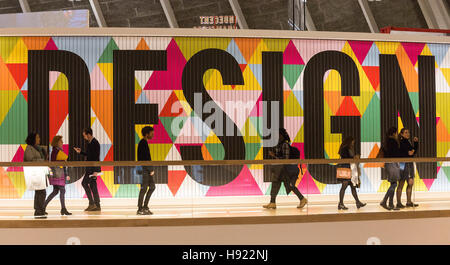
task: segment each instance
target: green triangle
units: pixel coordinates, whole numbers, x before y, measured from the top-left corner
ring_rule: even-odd
[[[261,148],[261,144],[259,143],[245,143],[245,150],[246,157],[245,155],[245,160],[254,160],[258,153]]]
[[[262,117],[249,117],[250,121],[253,125],[257,131],[259,137],[262,138],[263,126],[263,121]]]
[[[380,142],[380,131],[379,127],[380,121],[380,101],[378,97],[374,95],[371,100],[364,113],[361,120],[361,142]]]
[[[223,146],[222,144],[214,143],[205,143],[205,145],[213,159],[216,160],[223,160],[225,155],[225,151]]]
[[[286,79],[286,80],[288,83],[290,88],[292,89],[297,81],[304,67],[304,65],[285,65],[287,64],[283,65],[283,74]]]
[[[449,182],[450,182],[450,167],[441,167],[441,169],[443,169],[446,176]]]
[[[172,142],[176,142],[175,141],[178,136],[179,135],[174,135],[172,131],[172,123],[175,118],[181,119],[180,126],[180,132],[188,117],[183,116],[179,116],[177,117],[159,117],[165,129],[172,141]]]
[[[114,197],[117,198],[137,198],[139,194],[140,189],[139,189],[138,185],[134,184],[121,184],[116,192]]]
[[[419,110],[419,93],[417,92],[409,92],[409,97],[411,101],[411,104],[413,108],[415,114],[417,114]]]
[[[28,110],[27,103],[22,93],[18,93],[16,98],[0,127],[0,144],[23,144],[27,136],[28,129],[27,116]]]
[[[286,190],[284,186],[284,184],[282,181],[280,189],[278,193],[278,195],[286,195]],[[270,195],[272,186],[272,185],[271,183],[269,187],[266,191],[265,195]]]
[[[303,111],[300,104],[299,103],[293,92],[290,92],[290,94],[287,99],[283,106],[284,112],[284,116],[299,117],[303,116]]]
[[[136,132],[135,133],[135,144],[139,144],[140,140],[141,140]]]
[[[97,63],[113,63],[113,50],[119,50],[119,49],[112,37],[110,41],[108,44],[102,54]]]

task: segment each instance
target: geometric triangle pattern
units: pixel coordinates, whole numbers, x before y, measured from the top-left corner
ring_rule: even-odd
[[[361,90],[359,96],[347,96],[342,94],[342,81],[339,73],[332,68],[323,77],[324,91],[324,155],[335,158],[342,139],[340,134],[331,133],[330,122],[332,116],[357,116],[361,118],[361,157],[376,157],[380,146],[380,55],[389,54],[397,57],[409,96],[407,100],[420,122],[418,81],[418,55],[434,56],[436,64],[436,74],[437,150],[438,156],[450,156],[450,115],[447,108],[450,97],[450,45],[401,42],[241,38],[153,37],[0,37],[0,161],[22,161],[28,127],[28,50],[65,50],[76,54],[86,63],[91,83],[91,115],[96,137],[101,145],[101,160],[113,161],[113,93],[113,86],[114,50],[165,50],[167,55],[167,65],[165,71],[135,70],[135,104],[158,104],[158,123],[153,125],[155,136],[149,143],[153,160],[181,160],[180,146],[198,146],[204,160],[223,160],[226,154],[219,136],[202,121],[186,99],[183,90],[183,72],[188,61],[199,52],[208,49],[219,49],[231,55],[241,70],[244,83],[240,85],[227,85],[223,83],[223,75],[216,69],[207,69],[203,75],[203,85],[210,97],[224,109],[227,102],[241,102],[240,109],[223,111],[236,124],[245,144],[245,159],[263,160],[263,118],[262,89],[269,90],[263,83],[263,52],[281,52],[283,64],[282,70],[284,123],[293,143],[304,158],[304,113],[303,80],[304,70],[311,58],[318,53],[331,50],[343,52],[351,58],[358,69]],[[259,165],[245,165],[234,181],[221,186],[207,186],[199,184],[190,177],[183,166],[169,166],[168,183],[159,185],[155,197],[255,196],[270,193],[271,184],[263,181],[263,168]],[[68,122],[71,118],[68,113],[69,75],[51,70],[49,74],[49,138],[59,133],[68,138]],[[33,194],[26,190],[22,167],[0,168],[0,198],[32,198]],[[139,192],[139,184],[115,184],[113,170],[106,166],[103,175],[97,179],[101,197],[136,198]],[[361,165],[361,193],[385,192],[388,186],[381,178],[380,164]],[[439,168],[437,179],[422,179],[416,176],[415,190],[442,192],[450,191],[450,163],[443,163]],[[296,184],[303,194],[338,194],[340,185],[319,183],[305,167]],[[66,186],[68,198],[83,198],[84,192],[80,180]],[[140,130],[144,125],[135,125],[136,149],[141,137]],[[286,191],[281,187],[280,194]]]

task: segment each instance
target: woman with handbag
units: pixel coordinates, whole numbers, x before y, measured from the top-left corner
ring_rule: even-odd
[[[71,180],[67,172],[67,168],[63,167],[51,167],[53,174],[49,179],[50,184],[53,185],[53,191],[48,197],[45,202],[45,209],[50,201],[60,192],[61,215],[72,215],[72,213],[68,212],[65,205],[65,187],[66,179]],[[50,158],[51,161],[66,161],[68,157],[62,150],[63,144],[62,136],[57,135],[53,138],[51,143],[52,147],[52,150]]]
[[[35,190],[34,203],[34,207],[35,211],[34,214],[35,218],[46,218],[45,206],[46,188],[48,185],[47,180],[48,168],[44,167],[36,167],[24,167],[24,174],[26,183],[29,190]],[[40,135],[32,131],[28,136],[26,140],[27,146],[24,153],[23,162],[33,162],[42,161],[46,160],[47,156],[47,152],[45,148],[40,145]]]
[[[307,199],[303,196],[295,185],[295,183],[298,177],[299,170],[297,165],[281,165],[272,167],[273,170],[272,173],[275,180],[272,182],[271,193],[271,199],[269,204],[263,206],[264,208],[271,209],[276,209],[276,197],[281,186],[281,182],[283,182],[286,189],[288,195],[291,190],[299,198],[300,202],[297,208],[302,208],[307,204]],[[289,159],[291,151],[290,138],[287,132],[284,128],[279,128],[279,140],[273,151],[269,151],[269,156],[274,159]],[[297,167],[297,170],[294,168]]]
[[[394,206],[393,200],[397,183],[400,179],[400,170],[399,163],[385,163],[385,167],[387,174],[387,179],[390,183],[390,186],[385,196],[380,205],[387,210],[400,210],[399,208]],[[382,147],[385,158],[392,158],[401,157],[400,146],[398,139],[397,129],[396,127],[392,127],[388,129],[386,134],[385,141]],[[387,203],[388,198],[389,200],[389,207]]]
[[[406,192],[407,200],[406,207],[416,207],[419,205],[412,202],[412,189],[414,182],[414,165],[411,161],[407,163],[400,163],[401,175],[400,173],[401,178],[398,185],[397,192],[397,208],[406,208],[401,202],[401,198],[403,189],[405,182],[407,183]],[[402,128],[399,135],[400,149],[402,157],[413,157],[417,153],[418,145],[418,138],[414,136],[413,142],[413,146],[410,141],[410,131],[406,128]]]
[[[339,195],[339,199],[338,210],[346,210],[348,209],[343,202],[346,189],[350,184],[351,191],[356,203],[358,209],[362,207],[366,206],[366,203],[362,203],[359,199],[357,194],[356,187],[359,186],[359,176],[358,171],[355,164],[339,164],[337,169],[347,168],[351,171],[350,178],[339,178],[339,174],[337,174],[338,179],[342,184]],[[339,154],[342,159],[346,159],[359,158],[359,156],[355,155],[354,146],[354,138],[351,136],[347,136],[343,141],[339,149]]]

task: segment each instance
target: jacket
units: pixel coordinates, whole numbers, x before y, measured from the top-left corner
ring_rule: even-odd
[[[412,157],[417,153],[418,147],[418,142],[414,142],[414,145],[412,145],[410,141],[407,139],[403,138],[400,142],[400,150],[402,157]],[[408,152],[412,150],[416,150],[415,151],[413,155],[409,155]]]
[[[65,167],[51,167],[52,173],[53,173],[51,177],[49,177],[49,181],[51,185],[64,186],[65,186],[65,179],[68,174],[67,172],[67,168]],[[50,158],[51,161],[66,161],[68,156],[60,149],[58,148],[53,148]]]
[[[26,166],[28,167],[23,167],[24,173],[25,183],[28,190],[45,190],[48,185],[47,180],[47,176],[49,172],[48,167]],[[35,146],[27,145],[26,149],[25,149],[23,161],[26,162],[41,161],[45,161],[47,153],[45,147],[39,146]]]
[[[339,156],[340,154],[341,159],[349,159],[354,158],[353,150],[352,152],[348,147],[344,147],[346,148],[342,148],[339,152]],[[348,168],[352,168],[349,166],[351,165],[347,163],[345,164],[338,164],[337,167]]]
[[[87,145],[86,151],[81,151],[80,154],[86,157],[86,161],[100,161],[100,145],[96,138],[93,138]],[[101,172],[101,167],[87,167],[86,170],[88,172],[92,172],[90,173],[97,172]]]
[[[24,162],[43,161],[46,159],[47,154],[46,147],[40,146],[35,146],[27,145],[26,149],[25,150],[23,160]]]
[[[389,137],[386,141],[384,147],[383,145],[384,157],[389,158],[403,157],[401,152],[399,143],[393,138]]]
[[[138,157],[138,161],[152,161],[150,151],[147,140],[142,138],[138,145],[138,151],[137,155]],[[142,168],[145,173],[149,173],[153,171],[155,171],[154,170],[153,166],[143,166]]]

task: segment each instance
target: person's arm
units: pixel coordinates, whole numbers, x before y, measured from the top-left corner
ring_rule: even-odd
[[[288,143],[284,143],[282,146],[282,156],[284,156],[280,159],[289,159],[290,151],[290,147]]]

